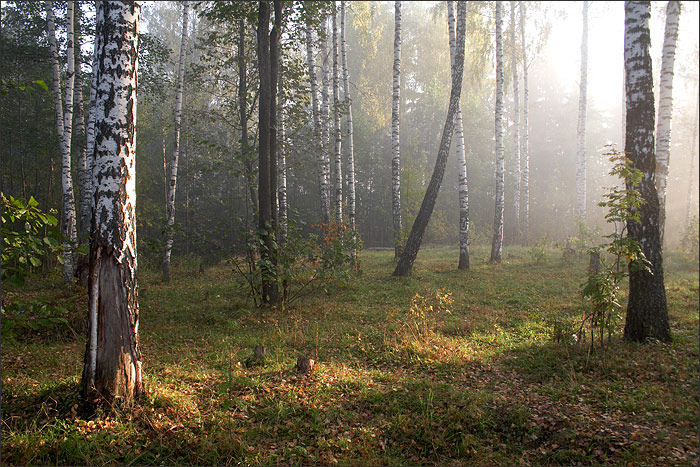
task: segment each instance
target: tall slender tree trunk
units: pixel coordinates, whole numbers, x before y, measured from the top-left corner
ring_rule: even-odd
[[[467,171],[462,114],[460,105],[457,110],[455,126],[455,130],[458,174],[459,206],[460,219],[459,228],[459,253],[458,270],[469,269],[470,263],[468,244],[468,235],[469,221]],[[448,22],[451,65],[454,66],[455,46],[456,36],[455,29],[454,4],[452,0],[447,0]]]
[[[628,186],[628,189],[637,189],[645,202],[638,210],[640,221],[631,220],[627,221],[628,235],[639,242],[642,251],[651,264],[651,271],[629,268],[629,296],[624,334],[626,340],[642,342],[652,338],[667,342],[671,340],[664,283],[659,224],[659,200],[655,185],[654,122],[655,118],[652,67],[652,62],[649,52],[650,41],[649,22],[651,11],[650,2],[625,1],[625,54],[627,110],[625,154],[631,159],[633,166],[644,174],[638,186]]]
[[[91,188],[91,172],[87,160],[87,145],[84,113],[83,106],[83,80],[80,56],[81,43],[80,38],[81,10],[78,6],[75,16],[75,41],[78,51],[75,55],[75,89],[74,96],[76,144],[78,152],[79,201],[80,211],[79,238],[81,244],[87,242],[91,227],[91,199],[93,195]]]
[[[490,262],[495,263],[500,263],[502,259],[503,227],[504,215],[504,158],[503,135],[503,62],[502,27],[502,9],[501,2],[496,2],[496,78],[495,130],[495,135],[496,145],[495,149],[496,159],[496,186],[495,207],[494,228],[491,251]]]
[[[174,146],[173,155],[170,164],[170,171],[167,210],[167,220],[166,241],[162,266],[163,271],[163,281],[170,282],[170,263],[175,231],[175,205],[180,148],[180,140],[184,78],[184,72],[187,49],[187,42],[189,11],[189,2],[185,1],[183,4],[183,15],[180,56],[179,55],[178,78],[175,105]]]
[[[521,149],[521,171],[522,191],[520,219],[521,223],[520,233],[521,243],[525,245],[529,244],[529,147],[529,99],[528,76],[527,46],[525,30],[526,17],[525,6],[525,2],[519,1],[520,19],[520,24],[523,70],[523,113]]]
[[[275,0],[275,27],[269,32],[270,8],[268,0],[261,0],[259,4],[257,33],[258,41],[257,48],[259,73],[260,77],[258,123],[259,152],[258,189],[259,211],[258,224],[259,236],[263,246],[261,250],[262,295],[263,303],[273,305],[279,303],[279,291],[277,281],[277,250],[275,238],[276,226],[276,181],[277,173],[276,158],[272,154],[276,146],[273,141],[277,134],[273,129],[275,108],[277,72],[276,68],[277,64],[279,20],[281,21],[281,4]]]
[[[696,98],[695,96],[696,108],[693,130],[693,134],[690,161],[689,179],[688,184],[685,226],[690,227],[692,216],[691,210],[694,205],[692,201],[693,197],[693,178],[697,175],[695,167],[695,160],[697,153],[698,125],[698,121],[700,110],[700,96],[698,92],[698,88],[696,85]]]
[[[587,99],[588,28],[588,17],[589,1],[584,1],[582,7],[582,31],[581,54],[580,77],[580,84],[577,133],[576,166],[576,216],[580,221],[586,222],[586,180],[587,164],[585,148]]]
[[[660,78],[660,85],[659,106],[656,133],[656,156],[657,186],[659,198],[659,214],[660,242],[663,247],[666,216],[666,193],[670,153],[671,122],[673,107],[672,95],[676,45],[678,37],[679,20],[681,8],[680,1],[668,1],[666,12],[666,20]]]
[[[77,233],[75,204],[71,168],[71,151],[73,108],[73,100],[75,73],[74,38],[74,2],[67,2],[67,67],[65,93],[65,109],[64,109],[61,97],[59,57],[55,34],[55,21],[53,11],[53,1],[46,1],[46,6],[49,43],[52,56],[53,83],[57,123],[57,128],[62,156],[63,219],[63,232],[69,243],[65,245],[66,251],[64,255],[64,273],[66,282],[72,283],[75,271],[74,250],[77,243]]]
[[[330,223],[331,188],[330,185],[330,98],[329,94],[330,84],[330,56],[327,45],[328,37],[328,16],[323,19],[323,35],[321,42],[322,75],[321,98],[321,151],[323,158],[323,175],[325,191],[321,201],[327,200],[328,208],[328,223]]]
[[[334,119],[334,133],[335,149],[334,153],[335,185],[335,220],[337,224],[343,224],[343,212],[342,214],[343,200],[342,157],[342,137],[340,119],[340,114],[339,63],[337,11],[332,17],[333,83]]]
[[[341,0],[341,6],[340,10],[341,20],[341,52],[343,75],[343,80],[344,100],[346,108],[347,128],[347,162],[348,214],[349,228],[355,235],[356,229],[356,203],[355,180],[354,143],[352,109],[349,82],[349,73],[347,61],[346,22],[346,2]],[[353,257],[357,256],[354,248],[351,253]]]
[[[466,19],[466,2],[459,1],[457,8],[457,21],[455,62],[452,68],[452,81],[448,111],[440,143],[435,166],[418,214],[415,220],[403,251],[393,274],[395,276],[410,276],[414,262],[421,244],[423,235],[430,219],[437,197],[444,174],[449,153],[452,135],[454,131],[455,118],[459,104],[461,91],[464,62]]]
[[[90,321],[82,382],[85,398],[90,400],[98,396],[108,400],[120,399],[131,400],[142,394],[141,354],[138,339],[137,260],[135,192],[135,129],[137,105],[136,87],[137,79],[139,2],[119,2],[105,1],[100,3],[97,16],[98,70],[96,101],[96,142],[93,156],[97,182],[95,195],[96,209],[90,247],[89,313],[97,318]]]
[[[327,224],[330,220],[330,201],[328,197],[328,192],[327,180],[325,176],[325,166],[324,147],[322,139],[321,118],[319,105],[318,92],[315,58],[311,25],[307,23],[306,30],[307,64],[309,76],[312,102],[313,135],[315,148],[317,152],[317,160],[319,184],[319,191],[321,211],[321,222]]]
[[[286,138],[283,105],[280,104],[277,109],[278,137],[278,151],[279,155],[278,160],[279,163],[278,172],[279,181],[278,186],[278,197],[279,207],[278,214],[280,230],[280,241],[282,245],[286,239],[288,231],[288,215],[287,192],[287,171],[285,139]]]
[[[248,140],[248,124],[247,101],[247,68],[245,50],[245,18],[239,19],[238,50],[238,61],[239,81],[238,91],[239,117],[241,128],[241,155],[243,162],[248,192],[252,206],[254,212],[258,210],[258,205],[257,196],[254,185],[254,181],[255,177],[253,163],[253,155],[250,148]]]
[[[392,206],[393,228],[393,237],[395,258],[401,257],[402,249],[401,233],[402,229],[401,208],[400,183],[400,139],[399,135],[400,117],[400,68],[401,46],[401,0],[395,1],[395,23],[394,46],[392,106],[392,149],[393,153],[392,162]]]
[[[513,235],[514,235],[513,241],[517,244],[519,240],[521,175],[520,148],[520,98],[519,94],[518,59],[516,33],[515,25],[516,25],[515,1],[511,0],[510,5],[510,17],[511,55],[512,76],[513,84],[513,117],[514,121],[513,128],[514,175],[513,217],[514,221]]]

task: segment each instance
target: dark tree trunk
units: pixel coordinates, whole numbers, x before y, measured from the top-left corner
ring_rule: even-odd
[[[414,262],[421,244],[422,238],[431,216],[445,171],[452,136],[455,122],[455,117],[460,100],[464,61],[466,9],[466,2],[459,2],[457,9],[456,53],[452,73],[452,84],[448,112],[442,135],[435,167],[418,214],[415,220],[403,251],[393,274],[395,276],[410,276]]]
[[[98,62],[98,87],[96,97],[96,144],[93,156],[96,175],[95,210],[90,246],[89,325],[83,376],[84,395],[89,400],[96,396],[109,400],[118,399],[131,400],[142,394],[141,355],[138,340],[139,311],[138,307],[136,269],[137,265],[135,203],[135,138],[138,29],[140,6],[138,2],[106,2],[100,2],[97,18]]]
[[[258,225],[260,238],[264,245],[261,252],[262,298],[264,303],[273,305],[279,302],[279,294],[276,279],[276,272],[273,261],[275,257],[275,242],[274,238],[272,205],[274,200],[271,188],[271,173],[277,173],[271,169],[271,118],[270,114],[272,97],[272,80],[269,25],[270,11],[268,0],[259,1],[258,26],[258,42],[257,49],[260,80],[259,101],[259,165],[258,176],[259,220]]]
[[[632,160],[633,166],[644,174],[639,186],[630,187],[638,190],[645,202],[639,209],[640,221],[627,221],[628,235],[639,242],[643,253],[651,263],[651,271],[630,268],[629,287],[629,297],[624,334],[626,340],[640,342],[653,338],[667,342],[671,340],[664,283],[659,226],[659,201],[655,184],[656,161],[654,151],[655,116],[651,58],[649,53],[650,39],[649,25],[650,11],[650,2],[636,2],[626,1],[625,6],[625,39],[626,99],[627,104],[625,153]]]

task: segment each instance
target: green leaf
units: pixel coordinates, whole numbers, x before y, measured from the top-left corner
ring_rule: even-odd
[[[45,82],[42,80],[35,80],[33,83],[37,85],[43,89],[43,90],[48,91],[49,89]]]

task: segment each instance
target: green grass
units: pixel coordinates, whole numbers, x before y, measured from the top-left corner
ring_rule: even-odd
[[[156,272],[140,272],[140,331],[147,395],[133,407],[121,407],[91,415],[82,414],[78,391],[85,341],[61,330],[24,336],[15,342],[2,341],[2,464],[208,465],[213,464],[530,464],[621,464],[690,465],[698,462],[698,266],[674,252],[666,257],[665,270],[673,343],[637,345],[622,341],[622,321],[607,351],[588,354],[588,342],[571,342],[585,306],[578,288],[585,278],[586,260],[565,264],[558,250],[547,250],[544,261],[535,264],[525,248],[506,248],[502,265],[488,265],[486,248],[473,248],[471,271],[456,271],[457,249],[428,247],[420,253],[411,278],[391,278],[394,265],[391,251],[362,251],[361,272],[346,284],[338,284],[306,297],[285,310],[255,309],[236,286],[229,267],[222,263],[199,274],[193,266],[175,268],[171,284],[162,284]],[[80,330],[86,292],[66,290],[55,276],[10,292],[17,299],[62,300],[73,313],[72,327]],[[427,314],[424,319],[411,312],[412,298],[441,292],[450,296],[449,313]],[[303,352],[320,361],[316,371],[304,378],[293,371],[296,357]],[[268,347],[268,357],[258,365],[245,364],[257,343]]]

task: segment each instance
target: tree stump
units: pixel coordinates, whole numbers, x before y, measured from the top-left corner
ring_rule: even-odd
[[[312,359],[307,356],[299,356],[297,360],[296,369],[299,373],[308,374],[315,369],[316,364],[315,360]]]
[[[600,251],[595,251],[590,254],[590,258],[588,270],[590,277],[601,272],[601,260]]]
[[[265,346],[263,345],[257,345],[254,350],[254,357],[259,360],[264,360],[267,356],[267,350]]]

